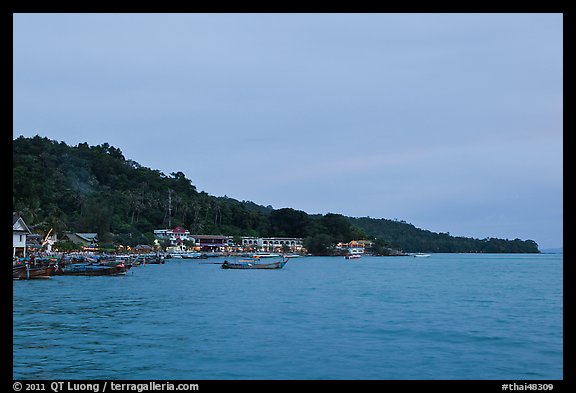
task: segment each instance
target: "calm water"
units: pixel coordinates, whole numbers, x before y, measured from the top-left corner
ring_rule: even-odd
[[[358,261],[348,261],[341,257],[308,257],[291,260],[282,270],[224,270],[215,264],[200,264],[196,261],[168,260],[166,264],[134,267],[125,277],[53,277],[47,280],[13,281],[13,379],[106,379],[121,380],[144,379],[403,379],[420,380],[443,379],[563,379],[562,254],[519,255],[433,254],[430,258],[396,257],[364,257]]]

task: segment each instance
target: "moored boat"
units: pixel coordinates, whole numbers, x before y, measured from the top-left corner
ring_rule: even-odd
[[[263,252],[259,252],[252,255],[252,258],[277,258],[281,256],[282,255],[271,253]]]
[[[288,262],[289,258],[283,258],[279,261],[265,262],[260,261],[260,258],[249,258],[245,259],[240,259],[236,261],[230,262],[226,260],[222,263],[221,267],[224,269],[281,269]]]
[[[32,267],[32,268],[26,265],[13,266],[13,279],[30,279],[45,278],[49,278],[52,272],[52,268],[49,266]]]
[[[126,265],[122,263],[115,265],[111,265],[96,263],[73,263],[61,268],[57,268],[53,274],[60,275],[87,276],[118,275],[126,274],[130,267],[130,265]]]
[[[135,256],[133,263],[137,265],[144,264],[163,264],[165,263],[165,259],[163,255],[155,254],[142,254]]]

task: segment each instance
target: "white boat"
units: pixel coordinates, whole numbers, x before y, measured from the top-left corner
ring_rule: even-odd
[[[290,260],[287,258],[281,258],[280,260],[264,261],[260,258],[253,258],[242,259],[235,261],[230,262],[227,260],[224,261],[221,266],[222,269],[281,269]]]
[[[280,254],[266,253],[262,252],[258,252],[253,255],[252,258],[277,258],[281,256]]]
[[[414,253],[410,255],[414,257],[419,257],[424,258],[432,256],[430,255],[432,254],[420,253]]]

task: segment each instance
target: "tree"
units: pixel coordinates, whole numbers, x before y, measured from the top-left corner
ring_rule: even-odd
[[[353,218],[334,213],[310,215],[303,211],[287,208],[275,210],[271,205],[261,206],[249,201],[240,201],[227,197],[217,198],[203,191],[199,192],[181,170],[166,175],[160,171],[147,168],[125,157],[119,149],[106,143],[95,147],[82,142],[73,147],[37,135],[32,138],[19,137],[13,141],[13,211],[22,213],[27,223],[32,226],[77,232],[97,232],[102,240],[108,233],[133,234],[128,240],[119,236],[118,241],[133,241],[146,238],[142,233],[152,233],[154,229],[165,228],[168,223],[168,203],[167,190],[173,190],[171,225],[183,225],[192,232],[250,236],[282,236],[307,238],[313,250],[328,253],[332,244],[338,241],[347,242],[354,239],[385,238],[391,247],[409,252],[538,252],[538,245],[532,240],[477,239],[451,236],[449,232],[436,233],[418,228],[401,220],[375,219],[369,217]]]
[[[331,255],[333,251],[334,247],[334,243],[330,235],[323,233],[305,238],[303,244],[306,249],[312,254],[317,255]]]
[[[354,239],[354,233],[352,229],[351,225],[347,218],[340,214],[328,213],[321,218],[321,222],[326,231],[325,233],[329,234],[335,242],[347,242]]]
[[[283,209],[273,210],[270,214],[269,218],[270,226],[270,230],[274,236],[302,237],[306,234],[310,220],[308,214],[302,211],[289,208],[281,208]]]

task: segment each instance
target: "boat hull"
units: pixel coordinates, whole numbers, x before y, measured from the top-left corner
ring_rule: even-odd
[[[73,264],[60,269],[54,274],[60,275],[79,276],[97,276],[124,275],[130,269],[130,265],[107,266],[105,265],[77,264]]]
[[[13,267],[13,279],[29,279],[50,278],[52,271],[51,267],[43,267],[29,268],[25,266],[18,267]]]
[[[282,269],[287,262],[287,260],[277,261],[278,262],[262,263],[257,261],[245,260],[241,260],[237,262],[230,262],[226,261],[220,266],[224,269]]]

